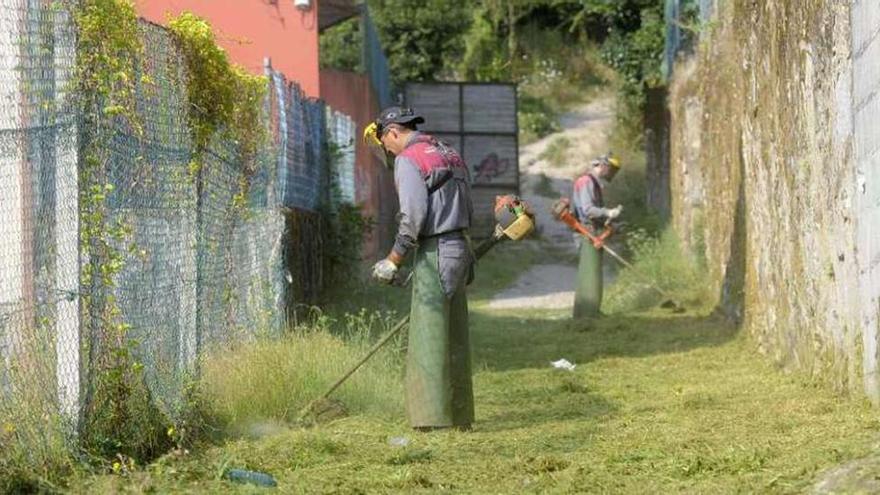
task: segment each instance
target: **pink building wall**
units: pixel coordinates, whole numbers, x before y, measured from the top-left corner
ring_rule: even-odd
[[[255,74],[263,74],[263,59],[270,56],[274,69],[283,73],[289,80],[298,82],[308,96],[320,97],[318,22],[318,0],[312,0],[312,7],[305,11],[297,10],[292,0],[135,0],[138,12],[144,19],[166,26],[168,19],[185,11],[189,11],[207,20],[212,24],[219,44],[230,54],[230,60]]]
[[[333,108],[350,116],[357,125],[355,145],[356,153],[355,163],[356,191],[356,201],[363,208],[363,212],[372,218],[375,223],[373,231],[365,243],[363,252],[365,259],[372,260],[385,255],[390,248],[397,224],[395,218],[398,207],[392,172],[376,159],[359,137],[364,128],[377,116],[380,109],[378,100],[367,75],[324,69],[321,75],[321,94],[325,101]]]

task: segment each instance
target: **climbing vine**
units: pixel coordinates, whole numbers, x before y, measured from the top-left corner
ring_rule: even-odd
[[[148,459],[168,449],[179,436],[166,417],[156,409],[145,381],[144,366],[137,360],[137,345],[117,299],[117,281],[128,259],[141,252],[133,241],[133,227],[121,210],[112,207],[119,193],[113,179],[132,172],[125,168],[146,159],[139,153],[123,162],[114,156],[115,142],[119,137],[142,142],[146,137],[138,106],[138,96],[155,85],[146,74],[146,57],[133,0],[75,0],[74,16],[78,33],[76,79],[82,121],[80,180],[81,251],[84,261],[81,276],[82,314],[87,337],[87,388],[84,406],[83,443],[88,450],[103,457],[116,459],[118,465]],[[186,12],[168,24],[182,52],[188,69],[188,119],[194,150],[189,171],[199,194],[211,141],[217,137],[234,141],[238,145],[239,190],[230,203],[230,213],[244,209],[251,178],[258,169],[258,155],[268,136],[263,119],[263,104],[268,85],[265,77],[251,75],[230,63],[225,52],[217,46],[208,22]]]
[[[80,242],[84,265],[81,275],[81,298],[88,345],[88,371],[83,430],[83,442],[86,448],[99,455],[125,459],[150,457],[163,449],[168,441],[160,415],[154,412],[145,382],[142,364],[137,361],[134,351],[138,343],[129,336],[131,326],[124,322],[116,296],[116,279],[123,269],[128,255],[137,249],[132,240],[132,226],[120,215],[114,215],[109,205],[116,189],[111,168],[125,165],[112,160],[110,140],[119,132],[140,140],[143,135],[143,125],[136,112],[137,85],[150,83],[149,79],[140,75],[143,52],[134,5],[128,0],[79,0],[74,16],[78,31],[76,78],[83,122],[79,176],[81,188],[80,211],[81,233]]]
[[[210,24],[192,13],[185,12],[169,21],[169,28],[180,45],[186,61],[189,76],[188,89],[190,128],[196,152],[189,171],[194,174],[198,173],[203,165],[204,154],[213,136],[219,132],[225,132],[239,144],[246,177],[256,172],[256,154],[266,136],[265,127],[261,120],[262,103],[268,87],[267,78],[249,74],[243,69],[230,63],[226,52],[218,46]]]

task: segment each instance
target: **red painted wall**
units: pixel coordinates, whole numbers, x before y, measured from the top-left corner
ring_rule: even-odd
[[[228,52],[232,61],[256,74],[263,74],[263,59],[270,56],[274,70],[282,72],[289,80],[298,82],[308,96],[320,97],[318,23],[318,0],[312,0],[312,8],[306,12],[295,9],[293,0],[135,0],[139,14],[147,20],[163,25],[167,25],[167,19],[184,11],[189,11],[209,21],[212,25],[219,44]]]
[[[376,224],[373,232],[364,248],[364,257],[370,260],[385,256],[391,245],[391,241],[396,230],[395,216],[398,208],[396,193],[394,189],[393,175],[367,148],[360,139],[356,139],[355,167],[356,201],[362,206],[364,213],[372,217]],[[378,102],[368,77],[364,75],[343,71],[321,70],[321,97],[334,109],[349,115],[357,124],[356,137],[360,136],[365,126],[376,117],[379,111]]]

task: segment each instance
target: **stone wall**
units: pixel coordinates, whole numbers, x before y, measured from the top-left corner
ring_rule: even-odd
[[[841,2],[826,0],[732,0],[722,2],[703,33],[697,55],[678,64],[670,90],[671,133],[670,162],[672,223],[688,247],[705,255],[720,307],[749,331],[761,350],[787,367],[803,370],[845,389],[865,389],[872,398],[877,398],[878,279],[880,275],[880,186],[880,98],[874,98],[880,84],[880,5],[872,0]]]
[[[862,331],[862,343],[864,355],[863,368],[866,389],[871,397],[876,399],[880,383],[878,376],[878,339],[880,335],[880,3],[873,0],[857,0],[852,4],[853,98],[855,193],[855,208],[858,225],[856,241],[857,245],[858,283],[859,289],[857,322]]]

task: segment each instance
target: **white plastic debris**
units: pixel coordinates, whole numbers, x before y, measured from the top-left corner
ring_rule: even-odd
[[[396,447],[405,447],[409,445],[409,439],[405,437],[393,437],[388,440],[389,446]]]
[[[563,358],[556,361],[551,362],[551,364],[555,369],[559,369],[569,371],[574,371],[576,366],[576,365],[572,363],[566,359]]]

